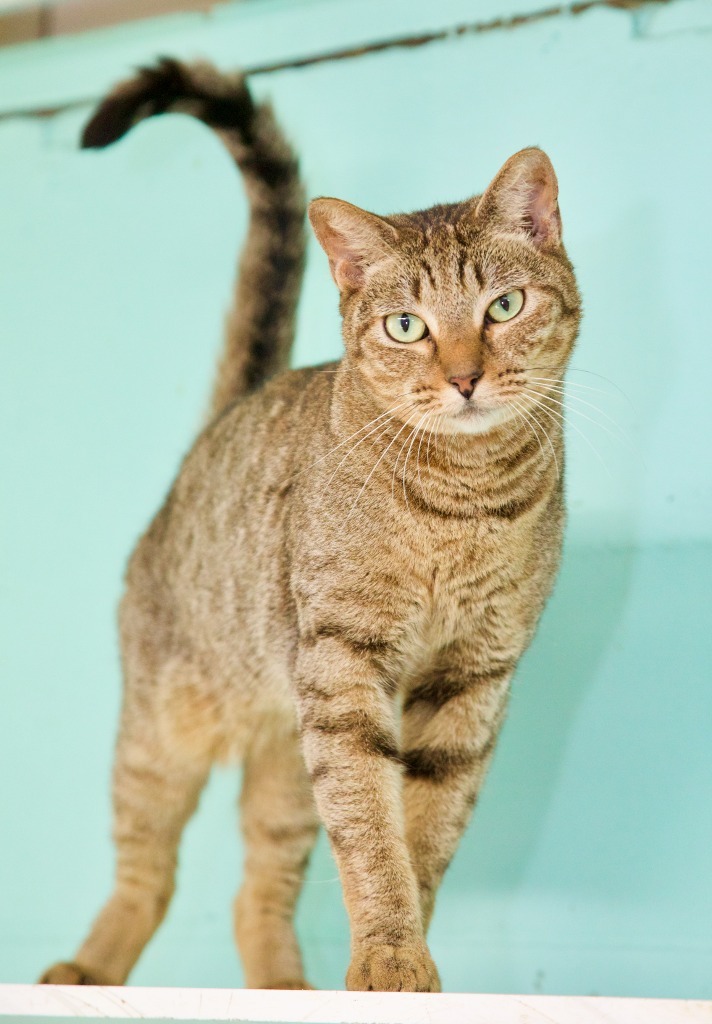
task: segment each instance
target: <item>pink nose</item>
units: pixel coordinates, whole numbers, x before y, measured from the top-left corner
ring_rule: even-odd
[[[478,380],[483,376],[483,370],[473,370],[464,376],[454,376],[449,378],[449,383],[459,391],[465,399],[469,399],[472,395]]]

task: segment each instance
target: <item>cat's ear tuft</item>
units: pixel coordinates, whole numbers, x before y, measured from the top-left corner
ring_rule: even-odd
[[[530,147],[518,152],[508,159],[480,199],[475,213],[478,222],[489,221],[503,230],[526,234],[537,247],[542,249],[561,245],[561,221],[558,204],[558,182],[550,159],[540,148]]]
[[[359,289],[364,284],[368,269],[389,254],[398,238],[396,229],[379,217],[342,200],[330,198],[317,198],[310,203],[308,213],[315,235],[327,255],[332,275],[340,291]]]

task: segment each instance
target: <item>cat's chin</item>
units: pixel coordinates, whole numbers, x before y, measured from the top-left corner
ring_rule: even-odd
[[[460,434],[479,435],[488,433],[509,418],[507,410],[502,408],[480,408],[468,405],[459,411],[448,416],[439,432],[451,434]]]

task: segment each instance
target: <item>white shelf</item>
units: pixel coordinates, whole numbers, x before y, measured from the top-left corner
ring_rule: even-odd
[[[461,994],[425,995],[416,994],[352,993],[337,991],[304,992],[213,989],[17,985],[0,985],[0,1016],[92,1017],[259,1022],[284,1021],[317,1024],[712,1024],[712,1002],[672,1000]]]

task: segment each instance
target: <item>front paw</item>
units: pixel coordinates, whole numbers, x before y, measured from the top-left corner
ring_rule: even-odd
[[[347,973],[346,982],[349,991],[381,991],[440,992],[440,981],[436,968],[425,943],[408,945],[375,945],[356,949]]]
[[[107,983],[74,962],[60,962],[47,969],[39,980],[38,984],[77,985],[102,985]]]

